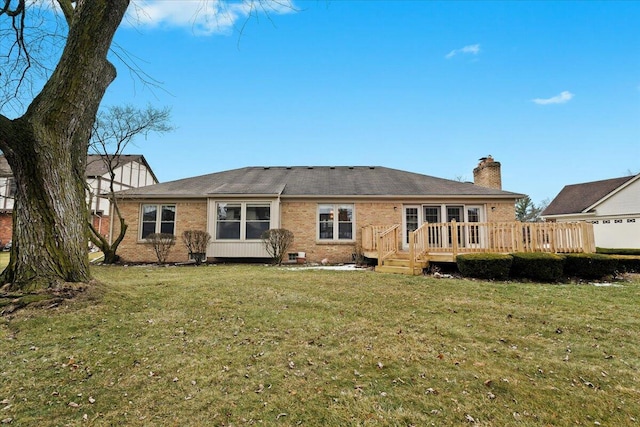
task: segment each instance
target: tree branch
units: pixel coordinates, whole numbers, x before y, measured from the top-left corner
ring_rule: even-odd
[[[69,26],[71,25],[72,17],[73,19],[74,9],[73,5],[74,1],[68,0],[57,0],[58,3]]]

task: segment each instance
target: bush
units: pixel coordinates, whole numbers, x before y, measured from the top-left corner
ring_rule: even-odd
[[[182,237],[184,243],[188,250],[190,257],[195,260],[196,265],[199,265],[206,260],[206,253],[211,237],[209,233],[205,231],[195,230],[187,230],[183,232]]]
[[[266,250],[272,258],[276,264],[281,265],[285,254],[286,254],[288,249],[293,242],[294,236],[292,232],[286,229],[269,229],[262,234],[261,238]]]
[[[636,255],[640,256],[640,249],[622,248],[603,248],[597,247],[595,252],[599,254],[618,255]]]
[[[473,253],[471,254],[463,254],[456,257],[457,266],[463,276],[482,279],[499,280],[508,280],[509,274],[512,263],[512,259],[511,255],[487,253]]]
[[[175,235],[168,233],[152,233],[146,237],[146,244],[152,247],[160,264],[165,263],[169,253],[170,249],[174,246],[175,242]]]
[[[544,282],[555,282],[561,280],[563,276],[564,258],[557,254],[538,252],[531,252],[529,253],[515,253],[511,254],[513,258],[513,262],[511,270],[512,277],[523,278]]]
[[[615,257],[599,254],[588,254],[580,253],[578,254],[565,254],[565,268],[564,272],[567,276],[585,279],[598,279],[615,274],[618,267],[618,261]]]
[[[640,273],[640,256],[613,255],[612,257],[617,260],[617,267],[618,271],[626,273]]]

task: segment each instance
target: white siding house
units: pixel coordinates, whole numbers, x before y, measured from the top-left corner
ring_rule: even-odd
[[[588,221],[593,223],[596,246],[604,248],[627,248],[640,249],[640,174],[637,175],[565,186],[542,214],[543,220],[561,222]]]

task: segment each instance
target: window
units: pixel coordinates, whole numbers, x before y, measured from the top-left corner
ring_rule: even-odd
[[[216,235],[217,239],[233,239],[237,240],[240,239],[241,221],[241,204],[221,203],[217,203],[217,218]]]
[[[246,208],[246,239],[260,239],[263,233],[269,229],[270,225],[270,205],[248,204]]]
[[[324,204],[318,206],[318,235],[320,240],[353,240],[353,231],[354,227],[353,220],[353,205],[349,204]]]
[[[270,229],[270,203],[243,203],[245,202],[231,203],[220,202],[216,204],[216,239],[221,240],[259,240],[264,232]]]
[[[141,239],[145,239],[149,235],[153,233],[163,233],[174,234],[175,226],[175,217],[176,209],[175,205],[142,205],[142,216]]]
[[[424,222],[433,223],[439,223],[440,221],[440,206],[425,206],[424,209]]]

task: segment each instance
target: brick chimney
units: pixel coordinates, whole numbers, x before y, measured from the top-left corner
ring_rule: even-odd
[[[477,167],[473,169],[474,179],[474,184],[485,187],[500,190],[502,189],[501,180],[501,166],[500,162],[496,162],[491,155],[489,155],[480,159],[480,162]]]

